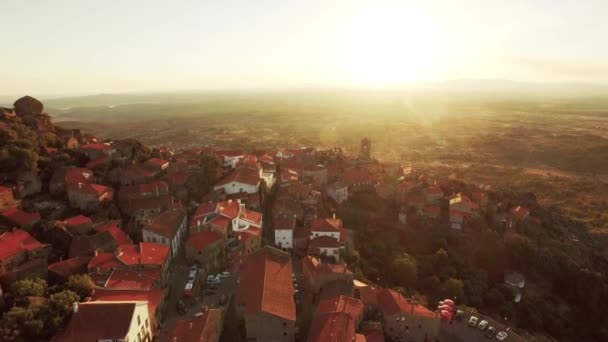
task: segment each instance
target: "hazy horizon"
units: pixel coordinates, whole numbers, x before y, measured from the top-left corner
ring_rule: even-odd
[[[419,1],[269,1],[227,1],[223,2],[187,1],[171,4],[159,1],[99,2],[64,0],[49,2],[27,2],[10,0],[3,3],[3,19],[0,23],[0,34],[8,52],[3,54],[4,78],[0,91],[4,96],[22,94],[62,96],[119,93],[206,91],[210,90],[351,88],[360,89],[393,89],[448,80],[475,79],[510,80],[521,82],[596,84],[608,80],[608,48],[602,43],[608,28],[602,14],[608,12],[606,1],[534,1],[494,1],[466,0],[455,6],[447,0]]]

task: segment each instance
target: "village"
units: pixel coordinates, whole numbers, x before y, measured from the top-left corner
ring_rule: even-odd
[[[47,125],[34,127],[38,135],[53,133],[58,141],[36,152],[54,161],[61,155],[64,163],[38,171],[23,172],[0,185],[0,277],[4,311],[2,339],[16,341],[28,338],[23,317],[16,311],[56,305],[57,293],[44,297],[53,289],[72,289],[74,283],[91,284],[74,302],[63,303],[63,318],[46,338],[55,341],[358,341],[524,341],[504,320],[499,321],[461,304],[456,294],[437,302],[382,279],[387,276],[356,267],[353,255],[363,258],[367,234],[381,226],[391,234],[416,233],[416,227],[431,226],[467,243],[476,232],[480,218],[492,213],[492,219],[503,228],[501,239],[509,239],[523,222],[536,219],[524,201],[497,201],[488,185],[463,183],[453,179],[433,179],[411,167],[374,160],[371,140],[363,138],[358,156],[345,155],[339,147],[321,151],[313,147],[290,148],[268,151],[252,151],[206,147],[175,151],[167,147],[148,148],[133,140],[108,141],[76,130],[67,130]],[[27,96],[15,102],[15,109],[2,109],[2,128],[12,127],[11,120],[42,116],[42,104]],[[352,201],[370,196],[387,205],[356,220],[375,227],[350,227],[353,218]],[[518,269],[498,270],[515,295],[507,301],[519,302],[524,295],[526,279]],[[21,295],[14,291],[44,281],[44,295],[26,290]]]

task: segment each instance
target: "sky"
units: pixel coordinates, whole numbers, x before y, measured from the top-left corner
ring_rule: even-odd
[[[0,94],[88,94],[125,92],[230,89],[337,87],[392,87],[454,79],[503,79],[531,82],[571,82],[600,83],[608,80],[608,19],[608,0],[500,0],[428,0],[424,1],[290,0],[181,0],[169,1],[111,0],[105,1],[73,0],[36,1],[32,0],[0,0],[0,38],[3,48],[0,58]]]

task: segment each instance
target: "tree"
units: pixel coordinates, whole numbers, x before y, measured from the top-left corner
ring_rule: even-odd
[[[62,327],[67,318],[69,317],[72,312],[72,308],[74,303],[78,303],[79,299],[79,295],[71,290],[65,290],[60,292],[53,294],[49,297],[48,306],[48,325],[52,332],[53,332]]]
[[[94,290],[94,284],[92,280],[88,274],[84,274],[80,275],[76,274],[78,275],[73,275],[69,277],[66,284],[66,288],[78,294],[81,300],[87,297],[92,295]]]
[[[460,299],[462,300],[464,296],[464,287],[463,283],[460,279],[452,278],[448,278],[444,283],[442,287],[442,295],[443,297],[452,299],[456,298],[456,300]]]
[[[408,289],[414,289],[417,279],[417,269],[416,260],[411,257],[406,253],[403,254],[394,259],[392,264],[393,278],[399,285],[404,287]]]
[[[46,281],[42,279],[38,278],[18,280],[11,285],[11,292],[15,297],[20,298],[28,296],[44,296],[47,290],[48,285]]]
[[[359,262],[360,256],[358,251],[353,248],[349,245],[347,245],[345,249],[341,251],[343,259],[346,263],[349,269],[356,271],[359,267]]]
[[[503,294],[498,288],[494,287],[484,295],[484,302],[489,306],[492,308],[497,308],[503,305],[505,301],[505,298]]]
[[[38,340],[44,335],[44,321],[42,313],[44,311],[44,307],[37,306],[19,307],[16,306],[2,316],[2,320],[0,322],[0,340],[5,341]]]

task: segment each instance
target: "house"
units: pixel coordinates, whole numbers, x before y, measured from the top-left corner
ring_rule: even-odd
[[[431,204],[435,203],[444,197],[444,193],[443,192],[439,186],[431,186],[429,187],[424,189],[423,191],[425,198],[426,202]]]
[[[249,227],[248,229],[239,231],[236,234],[236,238],[238,242],[241,246],[241,256],[246,257],[258,250],[261,246],[262,242],[261,235],[261,228],[253,227]]]
[[[142,242],[138,244],[127,244],[118,246],[114,251],[105,253],[101,252],[95,253],[88,265],[89,272],[95,272],[100,273],[104,272],[108,273],[112,270],[117,269],[132,270],[149,269],[160,270],[161,278],[167,274],[171,258],[169,247],[158,243]]]
[[[71,258],[83,255],[93,255],[96,251],[109,252],[113,251],[118,247],[118,243],[110,233],[111,232],[104,232],[98,233],[91,235],[87,235],[75,236],[72,240],[69,248],[68,255]]]
[[[133,194],[125,196],[125,192],[119,192],[118,202],[118,206],[122,213],[133,219],[138,223],[144,223],[156,215],[173,207],[174,205],[174,199],[172,195],[168,194],[164,195],[159,192],[158,196],[154,195],[145,197],[137,196]]]
[[[82,168],[71,167],[67,168],[58,168],[53,174],[49,183],[49,190],[52,195],[56,195],[65,192],[68,184],[89,183],[93,183],[93,171],[87,168]]]
[[[167,341],[176,342],[219,342],[222,331],[223,324],[222,313],[222,309],[204,309],[201,315],[197,315],[192,318],[182,319],[178,319],[170,333]]]
[[[85,256],[87,255],[58,261],[52,264],[48,265],[48,276],[49,282],[54,284],[67,282],[68,278],[73,275],[78,274],[82,274],[86,273],[88,269],[87,267],[93,256]]]
[[[216,151],[216,153],[222,160],[224,169],[225,168],[235,168],[238,162],[243,158],[244,158],[246,153],[242,151],[238,150],[224,150],[222,151]]]
[[[27,212],[18,207],[12,207],[0,212],[0,224],[5,226],[9,229],[15,227],[27,230],[29,230],[35,226],[40,220],[40,214],[36,212],[34,213]]]
[[[342,179],[345,184],[349,186],[349,193],[352,194],[359,192],[368,191],[374,190],[374,185],[376,180],[372,173],[364,168],[356,167],[346,169],[342,175]]]
[[[142,240],[148,242],[157,242],[169,246],[171,250],[172,257],[176,257],[185,236],[187,232],[186,213],[184,209],[178,207],[174,207],[161,213],[152,219],[150,223],[146,224],[142,229]]]
[[[103,185],[79,182],[75,184],[67,184],[67,191],[70,206],[83,210],[92,210],[96,208],[104,202],[111,201],[113,196],[113,192],[111,188]]]
[[[142,164],[131,164],[124,167],[115,169],[111,173],[111,177],[114,182],[119,183],[123,186],[135,185],[150,182],[156,177],[157,173],[149,169]]]
[[[331,236],[323,235],[311,239],[308,246],[308,253],[313,255],[325,258],[332,258],[336,263],[340,261],[340,242]]]
[[[100,288],[101,289],[121,291],[151,291],[154,289],[163,288],[165,285],[161,276],[161,271],[157,269],[148,269],[144,268],[139,270],[117,269],[112,270],[108,273],[89,273],[89,274],[94,282],[96,289]]]
[[[325,191],[328,197],[332,198],[338,205],[344,202],[348,199],[348,186],[341,182],[337,181],[326,186]]]
[[[449,205],[450,211],[454,210],[469,215],[476,215],[479,210],[479,205],[471,200],[465,195],[460,193],[450,198]]]
[[[222,270],[224,265],[224,255],[225,241],[222,234],[214,230],[207,230],[191,234],[185,243],[185,247],[186,257],[189,263],[197,262],[207,274],[217,273]]]
[[[352,283],[354,274],[343,265],[323,262],[319,258],[312,256],[305,256],[302,260],[304,284],[312,294],[317,294],[328,284],[334,281],[343,281]]]
[[[117,151],[111,144],[107,143],[91,143],[80,146],[78,150],[92,160],[100,157],[104,155],[111,156]]]
[[[213,202],[202,203],[197,209],[190,223],[190,231],[199,231],[208,227],[221,233],[227,238],[233,236],[235,232],[247,230],[251,227],[262,228],[263,220],[263,214],[246,208],[246,205],[239,200],[235,201],[229,200],[215,203]],[[215,206],[214,210],[210,210]]]
[[[307,342],[342,342],[347,341],[358,342],[363,340],[357,338],[356,329],[354,320],[346,312],[332,312],[328,313],[315,315],[310,327]]]
[[[223,190],[225,194],[229,195],[241,193],[254,194],[258,193],[259,188],[261,181],[260,173],[259,171],[246,168],[239,168],[231,173],[223,179],[218,182],[214,187],[214,190],[224,189]]]
[[[312,221],[310,231],[311,229],[311,239],[322,236],[328,236],[340,241],[340,235],[343,228],[342,219],[336,219],[334,214],[333,218],[318,218]]]
[[[0,275],[13,271],[20,267],[23,264],[30,261],[39,259],[46,261],[49,250],[46,245],[44,245],[34,238],[27,232],[23,230],[15,228],[0,235]]]
[[[268,341],[294,341],[296,313],[292,275],[292,261],[289,255],[272,247],[266,246],[248,257],[242,265],[239,284],[236,293],[236,304],[237,312],[245,319],[246,334],[247,340]]]
[[[287,168],[281,168],[281,172],[279,176],[279,181],[280,179],[281,184],[288,184],[292,182],[293,181],[299,181],[299,175],[297,171]]]
[[[400,293],[391,289],[383,289],[378,294],[378,303],[382,317],[382,322],[385,335],[391,339],[397,341],[411,341],[415,342],[436,341],[439,333],[440,321],[438,314],[412,301],[408,300]]]
[[[317,316],[326,314],[334,312],[342,312],[347,314],[353,319],[355,327],[358,327],[361,322],[362,322],[364,313],[364,306],[360,299],[340,295],[338,296],[321,300],[317,306],[315,315]]]
[[[513,290],[515,295],[513,300],[517,303],[521,302],[522,295],[522,291],[525,286],[526,279],[524,275],[518,272],[508,272],[510,273],[505,273],[504,278],[504,283]]]
[[[92,301],[94,302],[76,303],[73,306],[73,312],[64,329],[52,338],[52,341],[60,342],[105,341],[152,341],[152,333],[148,308],[148,303],[144,301],[120,302],[114,302]]]
[[[169,161],[163,159],[157,158],[152,158],[144,162],[144,167],[148,168],[148,169],[157,174],[158,174],[164,171],[168,168],[170,164]]]
[[[0,209],[3,208],[7,207],[12,206],[16,203],[15,202],[12,189],[11,187],[1,186],[0,187]]]
[[[378,293],[382,290],[374,285],[363,284],[363,286],[356,286],[355,291],[355,296],[360,299],[363,305],[364,305],[365,313],[372,316],[379,310],[378,303]]]
[[[296,224],[296,220],[295,216],[289,217],[281,216],[283,217],[277,217],[274,221],[274,237],[275,245],[277,248],[287,252],[289,252],[294,249],[293,242],[293,235]]]
[[[132,244],[132,240],[120,227],[120,220],[112,220],[104,222],[99,222],[94,224],[93,229],[95,232],[100,233],[107,231],[114,239],[117,243],[119,245]]]
[[[301,180],[306,183],[313,183],[322,185],[327,184],[328,179],[328,175],[327,168],[322,165],[308,165],[301,171]]]
[[[61,222],[66,228],[69,232],[75,235],[86,235],[93,232],[93,221],[89,217],[82,215],[78,215],[66,219]]]
[[[147,303],[149,322],[153,336],[157,336],[160,330],[160,324],[163,318],[163,313],[166,309],[165,301],[166,293],[160,289],[153,289],[144,291],[134,290],[121,290],[96,288],[92,298],[93,302],[112,302],[116,303],[145,302]]]

